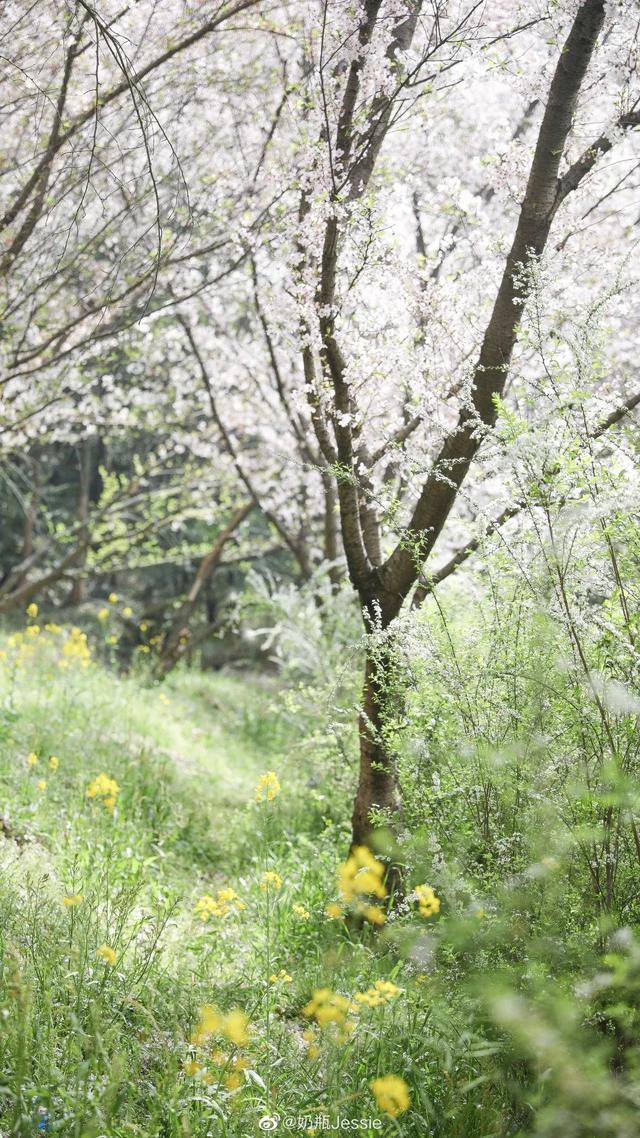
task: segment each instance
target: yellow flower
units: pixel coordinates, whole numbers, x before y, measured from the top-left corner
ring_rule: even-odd
[[[73,627],[70,632],[62,647],[62,652],[63,658],[60,662],[63,666],[69,662],[79,663],[82,668],[87,668],[90,662],[91,654],[87,642],[86,634],[82,632],[79,628]]]
[[[108,597],[108,602],[113,605],[117,604],[119,599],[118,594],[111,592]]]
[[[120,788],[116,781],[108,776],[102,771],[90,784],[85,794],[92,799],[100,799],[106,810],[111,813],[115,808]]]
[[[222,1032],[229,1041],[240,1047],[246,1046],[249,1042],[248,1028],[249,1024],[249,1020],[246,1014],[240,1009],[232,1009],[223,1017],[222,1028]]]
[[[377,859],[367,847],[361,846],[354,848],[347,860],[340,868],[338,874],[338,883],[340,892],[345,901],[352,902],[360,896],[373,895],[383,899],[386,895],[386,890],[383,883],[385,868],[384,864]]]
[[[125,618],[130,618],[133,614],[133,610],[128,606],[127,606],[123,608],[122,612],[122,616]]]
[[[231,1072],[224,1077],[225,1088],[232,1091],[237,1089],[242,1085],[243,1081],[241,1074],[237,1072]]]
[[[37,782],[37,789],[42,792],[46,791],[47,787],[47,779],[39,779]]]
[[[197,1045],[205,1043],[212,1035],[221,1034],[237,1046],[246,1046],[249,1041],[248,1029],[249,1025],[249,1020],[246,1014],[240,1009],[232,1009],[226,1013],[221,1013],[214,1005],[204,1005],[200,1010],[199,1022],[191,1038],[191,1042]]]
[[[98,610],[97,617],[99,621],[104,622],[109,618],[109,614],[110,610],[104,607]]]
[[[407,1084],[401,1077],[394,1075],[388,1075],[373,1080],[370,1084],[379,1110],[395,1118],[407,1110],[411,1101]]]
[[[45,626],[45,631],[50,634],[54,635],[60,633],[62,630],[61,626],[55,623],[47,623]]]
[[[440,899],[435,895],[434,890],[429,886],[425,884],[416,887],[414,891],[419,907],[419,914],[423,917],[427,918],[439,912],[440,908]]]
[[[185,1077],[194,1077],[200,1072],[201,1068],[199,1063],[195,1060],[191,1060],[185,1063],[184,1069]]]
[[[378,905],[369,905],[362,908],[362,914],[371,924],[382,925],[386,922],[386,916],[383,910]]]
[[[310,912],[301,905],[296,903],[292,904],[292,910],[301,920],[306,921],[310,919]]]
[[[314,990],[312,998],[303,1009],[303,1015],[314,1018],[321,1028],[331,1023],[340,1025],[344,1024],[348,1013],[355,1010],[353,1003],[346,997],[327,988]]]
[[[330,902],[325,908],[325,915],[331,919],[337,919],[344,916],[344,912],[341,906],[334,902]]]
[[[270,983],[276,983],[280,982],[285,983],[291,983],[293,978],[282,968],[278,974],[272,974],[269,978]]]
[[[26,631],[27,635],[34,637],[40,634],[40,625],[34,624],[27,627]]]
[[[74,894],[63,897],[63,905],[67,908],[72,908],[82,903],[83,899],[83,894]]]
[[[104,960],[109,966],[113,967],[115,964],[117,959],[117,955],[114,949],[105,943],[96,950],[96,955]]]
[[[191,1042],[197,1045],[204,1043],[211,1035],[216,1033],[220,1030],[221,1022],[221,1016],[217,1009],[212,1005],[204,1005],[200,1010],[198,1024],[191,1037]]]
[[[386,1003],[395,998],[403,994],[404,990],[390,981],[382,980],[377,980],[374,986],[366,991],[355,995],[355,1000],[370,1007],[376,1007]]]
[[[118,643],[118,636],[115,634],[110,634],[106,639],[106,643],[111,646],[112,646]]]
[[[31,619],[35,619],[38,615],[38,606],[35,602],[31,602],[26,609],[26,615]]]
[[[34,767],[38,762],[38,755],[34,752],[30,752],[27,757],[27,764],[29,768]]]
[[[144,633],[148,630],[149,626],[147,622],[141,622],[139,625],[139,630],[143,633]]]
[[[50,768],[53,772],[57,771],[59,767],[59,758],[52,754],[49,758],[48,764]]]
[[[217,891],[217,897],[207,894],[203,895],[195,905],[194,912],[203,922],[208,920],[211,916],[224,918],[234,911],[239,912],[245,909],[245,905],[233,889],[228,887]]]
[[[281,877],[274,871],[266,871],[263,875],[260,885],[261,889],[265,891],[268,891],[270,887],[278,891],[282,886],[283,883]]]
[[[280,791],[281,787],[278,779],[276,775],[273,771],[267,771],[259,780],[255,789],[255,798],[256,802],[273,801]]]

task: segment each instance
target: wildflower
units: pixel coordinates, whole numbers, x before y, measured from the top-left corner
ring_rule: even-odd
[[[147,622],[142,622],[139,624],[139,628],[140,632],[144,633],[148,630],[149,626]]]
[[[295,902],[292,906],[292,910],[301,920],[306,921],[310,919],[310,912],[301,905]]]
[[[26,632],[28,636],[36,637],[40,634],[40,625],[34,624],[27,627]]]
[[[349,1012],[354,1011],[355,1007],[348,998],[327,988],[314,990],[312,998],[303,1009],[303,1015],[314,1018],[321,1028],[331,1023],[343,1025]]]
[[[184,1072],[186,1077],[195,1077],[202,1069],[198,1062],[194,1060],[190,1060],[185,1064],[184,1068]]]
[[[208,1037],[219,1032],[221,1024],[221,1016],[217,1009],[212,1005],[205,1005],[200,1009],[198,1025],[191,1037],[191,1042],[197,1045],[204,1043]]]
[[[282,886],[283,882],[280,876],[274,871],[266,871],[263,875],[260,885],[261,889],[265,891],[268,891],[270,887],[278,891]]]
[[[38,762],[38,755],[34,752],[30,752],[27,757],[27,764],[29,768],[33,768]]]
[[[118,640],[118,636],[115,634],[110,634],[106,639],[107,645],[112,646],[117,644]]]
[[[325,908],[325,915],[331,919],[337,919],[344,916],[344,912],[341,906],[334,902],[330,902]]]
[[[109,608],[103,607],[97,611],[97,619],[101,622],[105,622],[109,617]]]
[[[47,780],[42,778],[37,781],[36,787],[37,786],[38,791],[42,792],[46,791],[47,787]]]
[[[392,1074],[372,1080],[370,1085],[379,1109],[393,1118],[397,1117],[408,1109],[411,1101],[407,1084],[401,1077]]]
[[[340,892],[345,901],[352,902],[360,896],[372,894],[383,899],[386,895],[386,890],[383,883],[385,869],[384,864],[377,859],[366,846],[360,846],[354,848],[346,862],[340,867],[338,875],[338,883]]]
[[[59,758],[52,754],[49,758],[48,764],[50,768],[53,772],[57,771],[59,767]]]
[[[273,974],[269,977],[269,983],[276,983],[280,982],[285,983],[291,983],[293,978],[287,973],[285,969],[281,969],[279,973]]]
[[[60,662],[64,665],[69,662],[77,663],[84,668],[88,667],[91,658],[91,654],[88,646],[86,634],[82,632],[79,628],[73,626],[62,648],[63,660]]]
[[[241,1074],[237,1072],[231,1072],[225,1076],[224,1080],[225,1088],[231,1091],[238,1089],[242,1084],[243,1080]]]
[[[240,1009],[232,1009],[226,1013],[221,1013],[214,1005],[204,1005],[200,1010],[200,1016],[198,1024],[191,1038],[191,1042],[199,1046],[204,1043],[213,1035],[222,1034],[231,1042],[237,1046],[246,1046],[249,1041],[248,1029],[249,1025],[249,1020],[246,1014]]]
[[[207,921],[211,916],[224,918],[233,911],[240,912],[246,907],[237,894],[232,888],[228,887],[217,891],[217,897],[207,894],[203,895],[195,905],[194,912],[203,922]]]
[[[63,898],[63,905],[67,908],[72,908],[77,906],[82,903],[83,899],[83,894],[73,894],[72,895],[68,895]]]
[[[96,955],[104,960],[106,964],[112,967],[115,965],[117,959],[117,955],[114,949],[105,943],[96,950]]]
[[[281,787],[278,779],[276,775],[273,771],[267,771],[259,780],[255,789],[255,798],[256,802],[273,801],[280,791]]]
[[[115,592],[111,592],[108,597],[109,604],[114,605],[118,603],[119,597]]]
[[[317,1046],[316,1037],[312,1029],[309,1028],[302,1032],[302,1037],[306,1044],[307,1056],[310,1060],[314,1060],[318,1058],[320,1054],[320,1048]]]
[[[62,631],[62,627],[55,623],[47,623],[44,627],[46,632],[52,635],[58,634]]]
[[[361,913],[369,923],[376,925],[383,925],[386,920],[386,916],[383,910],[378,905],[369,905],[362,908]]]
[[[100,799],[106,810],[111,813],[115,807],[120,788],[116,780],[109,777],[102,771],[90,784],[86,792],[88,797],[94,799]]]
[[[38,606],[35,602],[31,602],[26,609],[26,614],[29,619],[35,619],[38,615]]]
[[[435,895],[434,890],[429,886],[424,884],[416,887],[414,893],[418,903],[420,916],[427,918],[439,912],[440,908],[440,899]]]
[[[366,991],[355,995],[356,1001],[370,1007],[376,1007],[389,1002],[402,994],[405,991],[390,981],[384,980],[377,980],[374,986],[370,988]]]
[[[124,618],[128,618],[132,617],[133,613],[133,611],[129,606],[125,606],[122,611],[122,615]]]

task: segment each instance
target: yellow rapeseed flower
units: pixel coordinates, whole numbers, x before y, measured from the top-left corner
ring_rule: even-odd
[[[59,767],[59,759],[56,755],[51,755],[48,760],[48,764],[50,768],[53,772],[57,771]]]
[[[108,602],[113,605],[117,604],[119,599],[118,594],[111,592],[108,597]]]
[[[191,1042],[197,1045],[202,1045],[213,1035],[223,1035],[231,1042],[237,1046],[246,1046],[249,1041],[248,1029],[249,1025],[249,1020],[246,1014],[240,1009],[232,1009],[226,1013],[222,1013],[213,1005],[204,1005],[200,1010],[198,1023],[191,1037]]]
[[[272,974],[269,978],[269,983],[291,983],[293,979],[286,971],[285,969],[281,969],[279,973]]]
[[[270,887],[278,891],[282,886],[283,882],[280,876],[274,871],[269,870],[264,873],[260,884],[261,890],[268,891]]]
[[[344,911],[340,905],[335,902],[330,902],[325,908],[325,914],[328,918],[333,919],[343,918],[344,914]]]
[[[100,622],[105,622],[109,617],[110,610],[106,607],[103,607],[97,611],[97,617]]]
[[[38,780],[36,785],[38,790],[42,792],[46,791],[47,787],[47,780],[42,778]]]
[[[31,619],[35,619],[38,615],[39,610],[38,606],[35,602],[31,602],[26,609],[26,615]]]
[[[68,895],[63,898],[63,905],[67,908],[72,908],[82,903],[83,899],[83,894],[74,894],[72,895]]]
[[[244,1047],[249,1043],[249,1037],[248,1032],[249,1020],[247,1015],[241,1009],[232,1009],[223,1017],[222,1028],[222,1032],[228,1040],[237,1046]]]
[[[346,862],[339,868],[338,877],[339,892],[346,902],[350,903],[360,897],[372,894],[381,899],[387,895],[383,882],[385,867],[366,846],[358,846],[353,849]]]
[[[125,618],[130,618],[133,614],[133,610],[128,606],[127,606],[123,608],[122,612],[122,616]]]
[[[432,887],[423,884],[416,887],[414,891],[419,908],[419,914],[423,917],[427,918],[439,912],[440,908],[440,900],[436,895]]]
[[[404,990],[396,985],[391,981],[383,980],[377,980],[374,986],[361,993],[358,993],[354,996],[356,1001],[370,1007],[376,1007],[386,1003],[395,998],[403,994]]]
[[[408,1087],[405,1081],[399,1076],[391,1074],[371,1081],[370,1085],[379,1109],[393,1118],[397,1117],[408,1109],[411,1101]]]
[[[259,780],[255,789],[255,798],[256,802],[273,801],[280,791],[281,787],[278,779],[276,775],[273,771],[267,771]]]
[[[117,959],[117,955],[114,949],[105,943],[96,950],[96,955],[104,960],[106,964],[112,967],[115,965]]]
[[[324,1027],[331,1023],[344,1026],[348,1013],[356,1010],[355,1006],[349,998],[328,988],[315,989],[312,998],[303,1009],[303,1014],[316,1020],[320,1027]]]
[[[234,911],[239,912],[245,909],[245,905],[241,900],[236,892],[230,887],[218,890],[216,898],[208,894],[203,895],[195,905],[194,912],[204,923],[211,917],[224,918]]]
[[[26,632],[28,636],[34,637],[40,635],[40,625],[34,624],[27,627]]]
[[[85,794],[90,798],[100,800],[102,804],[108,812],[113,812],[117,801],[117,796],[120,792],[120,788],[116,780],[109,777],[102,771],[90,784]]]
[[[34,752],[30,752],[27,757],[27,764],[29,768],[34,767],[38,762],[38,755]]]
[[[301,905],[295,902],[292,906],[292,910],[301,920],[306,921],[310,919],[310,912]]]

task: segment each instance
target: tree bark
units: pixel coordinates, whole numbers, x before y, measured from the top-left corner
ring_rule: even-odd
[[[559,170],[581,89],[604,18],[604,0],[585,0],[579,9],[557,63],[549,91],[514,238],[479,353],[470,403],[462,408],[457,425],[447,437],[418,498],[405,535],[382,566],[372,562],[354,501],[358,501],[351,478],[339,483],[343,538],[351,579],[360,597],[366,630],[387,629],[395,619],[437,541],[485,435],[494,426],[498,411],[496,400],[504,391],[525,303],[531,287],[523,272],[530,258],[543,254],[557,206],[560,187]],[[395,767],[385,747],[383,729],[391,659],[388,650],[375,659],[367,657],[360,722],[360,774],[353,815],[352,844],[364,844],[371,838],[371,814],[379,807],[397,813],[401,802]],[[337,410],[349,413],[348,390],[343,383],[344,367],[330,317],[319,320],[329,369],[332,376]],[[334,301],[337,233],[331,231],[332,218],[326,231],[323,264],[330,262],[330,272],[324,272],[322,302],[330,306]],[[336,428],[338,456],[350,474],[354,470],[350,432]]]
[[[352,816],[352,846],[367,844],[370,839],[372,828],[370,817],[373,809],[389,812],[396,824],[401,817],[401,799],[398,787],[396,767],[385,745],[384,735],[388,698],[387,686],[390,676],[390,660],[387,653],[379,654],[368,653],[366,660],[359,725],[360,759],[359,783]]]
[[[189,644],[189,626],[202,591],[214,569],[219,563],[225,547],[240,525],[255,506],[253,499],[237,508],[216,539],[211,549],[201,561],[188,594],[178,610],[165,639],[157,667],[158,676],[164,677],[172,670],[184,654]]]
[[[81,440],[78,459],[79,463],[79,482],[78,487],[77,520],[79,524],[79,531],[84,550],[77,563],[80,571],[73,581],[69,597],[69,605],[78,606],[84,602],[86,591],[86,580],[82,572],[85,563],[89,536],[87,526],[89,515],[92,463],[93,441],[90,437],[86,437]]]

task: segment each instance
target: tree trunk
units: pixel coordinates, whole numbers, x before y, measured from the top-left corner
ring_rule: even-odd
[[[227,524],[219,534],[211,549],[201,561],[188,594],[178,609],[165,639],[156,670],[159,676],[164,677],[173,669],[184,654],[189,644],[189,626],[202,591],[215,567],[219,562],[226,545],[242,522],[256,505],[253,500],[239,507],[233,514]]]
[[[402,821],[402,803],[394,760],[389,754],[385,742],[385,728],[389,706],[388,682],[393,672],[391,656],[387,649],[380,652],[368,652],[364,668],[364,682],[362,688],[362,704],[359,721],[360,747],[360,777],[353,807],[352,826],[352,846],[367,846],[370,842],[370,836],[377,826],[370,823],[371,810],[383,810],[388,817],[388,822],[394,829]]]
[[[83,571],[86,560],[86,550],[88,543],[88,536],[87,525],[89,514],[93,440],[88,437],[81,439],[79,450],[79,481],[77,511],[76,516],[80,526],[80,539],[84,545],[84,551],[78,562],[79,575],[74,578],[68,600],[68,604],[76,606],[83,603],[86,593],[86,581]]]

